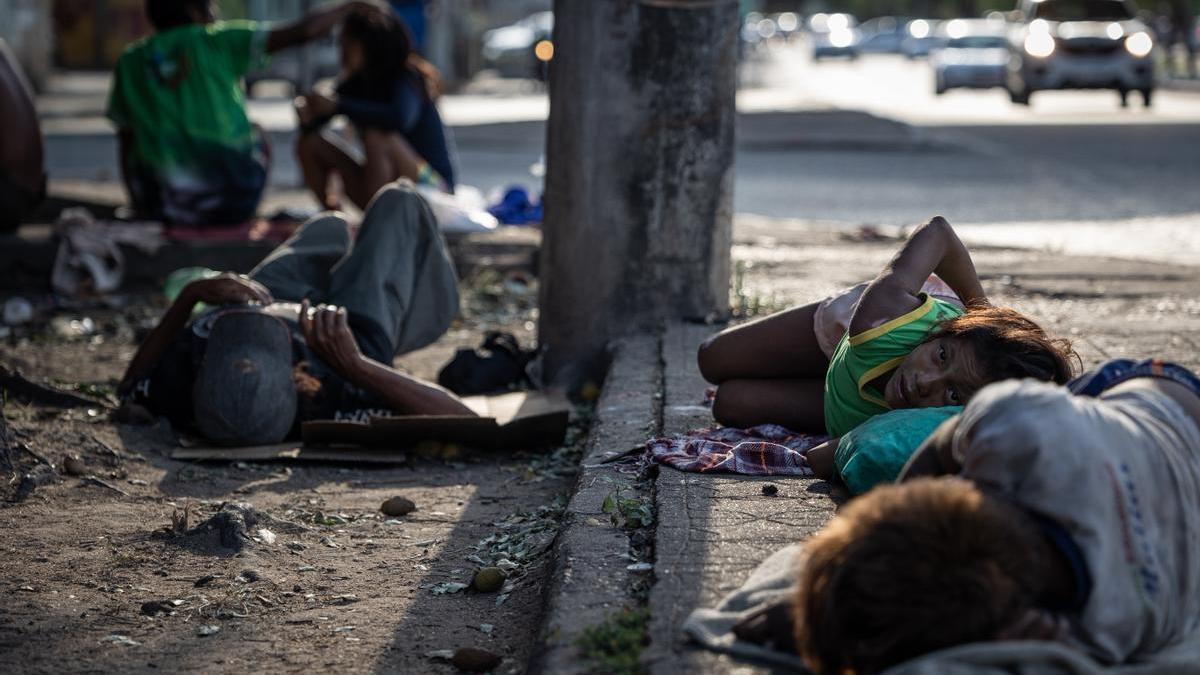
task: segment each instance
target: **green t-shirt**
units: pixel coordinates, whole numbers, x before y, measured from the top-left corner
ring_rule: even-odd
[[[962,411],[961,405],[929,408],[916,408],[895,410],[873,417],[848,432],[839,439],[834,461],[837,472],[851,493],[855,495],[862,494],[877,485],[894,482],[912,455],[940,424]]]
[[[924,299],[920,307],[878,326],[853,336],[846,334],[838,344],[827,370],[824,393],[825,420],[828,434],[840,437],[870,418],[890,410],[882,394],[868,383],[897,367],[942,321],[960,316],[963,312],[958,306],[922,293]]]
[[[263,63],[268,32],[263,25],[247,20],[180,26],[147,37],[126,47],[115,68],[106,114],[117,127],[133,134],[132,160],[168,182],[194,180],[197,172],[203,181],[211,164],[229,163],[228,157],[249,156],[254,152],[255,134],[245,111],[245,96],[241,82],[245,74]]]

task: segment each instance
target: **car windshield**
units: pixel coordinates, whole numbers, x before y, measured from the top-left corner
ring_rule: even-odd
[[[1035,18],[1045,19],[1051,21],[1118,21],[1134,18],[1127,4],[1119,0],[1045,0],[1035,5]]]
[[[1005,38],[994,36],[967,36],[950,40],[946,47],[957,49],[974,49],[1005,48],[1007,45]]]

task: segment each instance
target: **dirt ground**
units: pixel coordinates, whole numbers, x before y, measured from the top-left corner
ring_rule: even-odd
[[[0,486],[0,650],[6,672],[262,671],[455,672],[443,656],[461,647],[481,647],[504,657],[496,672],[523,672],[539,625],[546,568],[543,554],[557,528],[557,516],[579,457],[575,446],[536,452],[481,453],[450,446],[423,446],[398,467],[321,464],[180,462],[166,457],[178,440],[167,425],[135,426],[111,422],[107,409],[27,407],[11,401],[3,409],[12,436]],[[152,295],[140,295],[120,309],[89,308],[60,313],[52,322],[21,329],[0,340],[0,362],[34,380],[51,382],[112,403],[112,391],[137,342],[160,310]],[[484,328],[510,329],[528,346],[535,318],[533,289],[499,279],[474,280],[464,288],[464,318],[437,344],[397,361],[408,372],[431,378],[458,346],[478,344]],[[262,518],[241,551],[222,546],[218,532],[179,534],[212,516],[226,503],[249,503]],[[491,594],[459,589],[482,564],[500,560],[510,572],[504,588]],[[380,503],[394,495],[412,499],[417,510],[393,519],[380,513]],[[22,473],[44,471],[53,480],[15,502]],[[83,462],[70,474],[62,464],[70,454]],[[583,435],[577,422],[568,441]]]

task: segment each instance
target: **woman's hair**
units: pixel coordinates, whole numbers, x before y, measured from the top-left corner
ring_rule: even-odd
[[[871,675],[923,654],[961,644],[995,638],[1032,608],[1043,588],[1048,563],[1039,553],[1039,533],[1024,514],[1001,500],[987,497],[968,481],[952,478],[914,480],[900,485],[879,487],[847,504],[826,528],[806,543],[798,564],[798,585],[794,598],[796,645],[807,665],[818,675],[852,670],[858,675]]]
[[[1035,322],[1013,309],[984,305],[968,307],[966,312],[960,316],[944,321],[927,337],[926,341],[939,338],[956,340],[971,347],[989,381],[1029,378],[1064,384],[1074,376],[1079,358],[1068,339],[1052,338]]]
[[[194,23],[189,11],[193,8],[206,13],[211,0],[145,0],[144,8],[146,16],[156,31],[163,31],[173,28]]]
[[[364,63],[361,78],[365,96],[379,100],[389,100],[392,96],[396,80],[405,77],[412,78],[419,84],[424,95],[430,100],[436,100],[441,94],[441,79],[436,67],[421,57],[415,50],[411,32],[402,20],[391,12],[375,13],[351,13],[344,20],[342,27],[342,39],[358,43],[362,47]]]

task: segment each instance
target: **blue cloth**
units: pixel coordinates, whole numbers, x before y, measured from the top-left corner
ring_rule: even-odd
[[[387,98],[374,95],[377,89],[360,76],[353,76],[338,86],[338,112],[347,116],[356,127],[399,132],[412,147],[441,177],[451,189],[456,183],[456,175],[450,140],[435,104],[422,89],[424,85],[413,77],[402,78],[395,81]]]
[[[519,185],[508,188],[499,202],[489,207],[488,211],[502,223],[509,225],[520,225],[541,223],[543,218],[542,202],[533,203],[527,190]]]
[[[1195,395],[1200,396],[1200,377],[1183,367],[1176,364],[1155,359],[1136,361],[1129,359],[1115,359],[1106,362],[1094,369],[1075,378],[1068,383],[1067,388],[1075,395],[1097,397],[1105,391],[1131,379],[1147,377],[1168,379],[1189,388]]]

